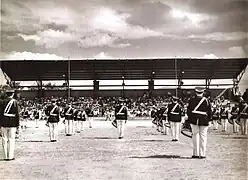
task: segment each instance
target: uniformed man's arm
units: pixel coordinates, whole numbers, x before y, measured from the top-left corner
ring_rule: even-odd
[[[210,102],[208,100],[208,107],[207,114],[209,119],[211,119],[212,115],[212,110]]]
[[[116,116],[118,112],[117,107],[115,107],[115,116]]]
[[[14,104],[14,108],[16,112],[15,111],[16,115],[17,126],[17,128],[20,124],[19,120],[20,122],[19,114],[19,107],[17,102],[15,99]]]
[[[179,105],[179,114],[182,115],[183,111],[183,107],[180,103]]]
[[[125,119],[128,119],[128,109],[126,107],[125,115]]]
[[[190,116],[191,116],[192,112],[192,102],[191,99],[187,108],[187,115]]]

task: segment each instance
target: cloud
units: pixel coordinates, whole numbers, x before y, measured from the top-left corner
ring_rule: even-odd
[[[4,56],[5,57],[1,59],[12,60],[62,60],[65,58],[61,57],[60,57],[54,54],[50,54],[44,53],[46,54],[34,53],[25,51],[23,52],[16,52],[14,51],[9,54]]]
[[[212,54],[206,54],[201,58],[208,59],[215,59],[219,58],[215,55],[211,53]]]
[[[216,33],[211,33],[203,35],[191,35],[187,37],[190,39],[200,39],[204,41],[234,41],[247,39],[248,35],[248,32],[232,32],[228,33],[218,32],[214,32]]]
[[[120,44],[115,44],[110,46],[110,47],[117,48],[125,48],[131,46],[131,44],[129,43],[122,43]]]
[[[150,37],[156,37],[164,35],[159,32],[154,31],[150,29],[139,26],[134,26],[126,22],[126,19],[131,15],[126,13],[118,13],[114,10],[109,8],[101,7],[103,8],[93,11],[94,16],[86,18],[88,22],[87,21],[81,24],[73,21],[76,20],[74,15],[71,21],[63,20],[63,16],[57,23],[57,17],[52,18],[49,20],[44,21],[44,23],[51,23],[68,24],[75,23],[71,26],[67,26],[69,27],[64,31],[50,29],[42,31],[38,31],[37,34],[27,35],[19,32],[19,36],[23,38],[25,41],[32,40],[36,41],[36,45],[44,45],[48,48],[55,48],[64,43],[71,42],[77,43],[79,47],[86,47],[84,48],[93,47],[99,47],[104,46],[122,48],[132,45],[128,44],[114,45],[115,41],[121,39],[140,39]],[[62,19],[63,23],[59,21]]]
[[[65,42],[69,42],[77,40],[77,37],[72,34],[65,32],[57,30],[56,31],[51,29],[43,31],[40,31],[36,34],[38,35],[31,35],[19,34],[21,33],[17,34],[24,39],[26,41],[31,40],[35,41],[36,45],[41,45],[41,46],[45,45],[48,48],[55,48],[59,46],[59,45],[64,43]]]
[[[28,41],[31,40],[36,41],[40,41],[41,38],[39,36],[35,35],[27,35],[19,33],[18,36],[22,37],[24,41]]]
[[[244,47],[238,46],[233,46],[235,47],[231,47],[230,46],[229,51],[231,54],[231,56],[235,57],[244,58],[242,57],[247,57],[248,54],[245,53],[245,51]]]
[[[91,35],[89,35],[86,37],[81,37],[79,40],[78,44],[80,47],[84,47],[86,48],[91,47],[108,46],[114,43],[118,38],[118,37],[110,35],[112,34],[104,33],[95,33]]]
[[[133,25],[132,25],[127,22],[127,17],[128,19],[131,15],[132,14],[124,13],[116,13],[118,12],[112,9],[103,7],[95,12],[95,15],[89,25],[93,28],[91,29],[107,31],[113,33],[118,37],[122,38],[123,39],[140,39],[150,37],[156,37],[164,35],[160,32],[157,32],[148,28],[145,28],[141,26]]]
[[[103,52],[101,52],[93,57],[96,59],[112,59],[113,57],[109,55],[110,54]]]
[[[247,23],[246,18],[242,19],[242,15],[246,13],[245,8],[247,4],[241,2],[232,4],[230,0],[209,0],[209,2],[192,0],[179,0],[175,1],[169,0],[117,0],[113,1],[99,0],[82,1],[54,0],[44,0],[40,1],[26,0],[7,0],[2,2],[2,49],[6,52],[16,51],[20,53],[24,51],[46,53],[54,53],[60,56],[71,56],[80,57],[84,56],[93,57],[95,53],[107,51],[116,56],[122,56],[127,53],[131,56],[148,56],[156,54],[185,55],[198,57],[205,53],[212,52],[219,55],[223,55],[230,54],[228,47],[240,44],[236,41],[242,41],[248,34],[244,30]],[[163,53],[165,48],[170,49],[170,52]],[[129,52],[124,52],[119,49],[126,48]],[[87,48],[87,51],[82,52],[82,48]],[[179,48],[182,44],[186,47]],[[222,33],[227,31],[231,33]]]

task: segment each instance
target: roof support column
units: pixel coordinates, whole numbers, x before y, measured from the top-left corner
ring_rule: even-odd
[[[93,90],[93,97],[96,98],[98,97],[99,87],[99,81],[95,80],[93,82],[94,89]]]
[[[121,94],[122,98],[125,98],[125,78],[126,64],[125,66],[126,60],[125,60],[123,61],[122,62],[122,90]]]
[[[37,94],[38,98],[44,97],[44,94],[42,80],[40,79],[36,81],[38,89],[38,90]]]
[[[211,79],[207,78],[206,81],[205,86],[207,87],[204,87],[208,90],[210,86],[211,83]]]
[[[125,78],[126,77],[122,76],[122,91],[121,95],[124,99],[125,97]]]
[[[151,98],[153,94],[154,86],[154,80],[155,72],[153,71],[152,70],[151,77],[148,81],[148,92],[149,98]]]
[[[98,98],[99,94],[99,81],[97,80],[97,76],[95,70],[95,66],[96,60],[94,60],[92,65],[92,69],[93,83],[93,98]]]
[[[178,82],[179,82],[178,77],[177,68],[177,60],[176,57],[174,62],[175,64],[175,79],[178,80]],[[178,97],[178,85],[180,84],[178,83],[177,82],[176,92],[176,97]]]
[[[70,62],[70,57],[68,57],[68,69],[67,82],[67,97],[69,101],[70,97],[70,93],[71,95],[70,90],[70,81],[69,83],[71,76],[71,71],[70,73],[71,69],[70,65],[71,67]]]

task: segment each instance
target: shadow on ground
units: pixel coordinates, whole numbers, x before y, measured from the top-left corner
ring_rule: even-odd
[[[225,139],[248,139],[248,137],[222,137]]]
[[[142,157],[134,156],[129,158],[136,158],[140,159],[147,158],[158,158],[161,159],[159,158],[163,159],[161,158],[170,159],[193,159],[190,157],[184,157],[177,155],[156,155],[152,156],[146,156]]]
[[[116,139],[115,140],[119,138],[104,137],[83,137],[80,139],[114,139],[112,140]]]
[[[133,141],[143,142],[141,141],[148,142],[171,142],[171,140],[157,140],[159,139],[153,140],[148,140],[138,139],[134,139],[136,140],[130,140]]]
[[[52,142],[50,141],[46,140],[48,141],[38,140],[18,140],[18,142]]]

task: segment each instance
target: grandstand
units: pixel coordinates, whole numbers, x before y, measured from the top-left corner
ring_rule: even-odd
[[[32,60],[16,61],[1,61],[1,68],[5,75],[9,77],[11,81],[36,81],[38,86],[26,86],[30,88],[35,88],[38,90],[20,91],[22,97],[49,96],[57,95],[60,96],[122,96],[134,97],[141,96],[145,93],[149,93],[150,96],[164,96],[169,92],[173,95],[179,96],[188,91],[194,86],[203,86],[211,90],[212,96],[216,96],[225,90],[225,87],[237,87],[237,86],[243,75],[248,62],[247,58],[237,59],[182,59],[129,59],[93,60],[95,59],[82,60],[36,61]],[[63,86],[56,86],[64,89],[62,90],[44,90],[43,83],[45,81],[55,81],[53,80],[64,81]],[[124,82],[128,80],[147,80],[147,88],[143,85],[128,85]],[[102,80],[122,80],[123,83],[119,85],[108,84],[102,85],[98,83]],[[91,80],[93,85],[87,85],[83,84],[77,85],[71,85],[72,80]],[[233,83],[223,84],[214,84],[210,82],[218,79],[231,79]],[[184,84],[184,80],[204,80],[204,83],[200,84]],[[113,86],[118,86],[119,90],[102,90],[102,87],[109,88]],[[72,88],[76,88],[77,86],[82,88],[89,87],[89,90],[72,90]],[[129,89],[133,86],[140,86],[145,87],[142,89]],[[171,85],[171,84],[166,83],[173,79],[176,80],[176,84]],[[164,83],[156,84],[157,79]],[[228,92],[224,94],[228,96]]]

